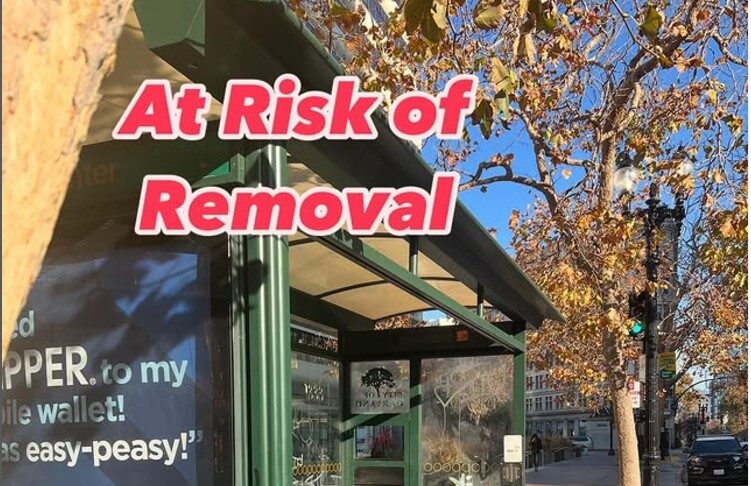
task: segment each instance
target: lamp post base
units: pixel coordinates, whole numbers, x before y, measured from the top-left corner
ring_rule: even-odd
[[[648,455],[645,457],[644,468],[644,475],[643,486],[659,486],[659,455],[656,456],[652,455]]]

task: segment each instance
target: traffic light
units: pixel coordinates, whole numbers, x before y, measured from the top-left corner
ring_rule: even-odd
[[[629,330],[629,336],[636,338],[641,338],[643,335],[646,327],[647,317],[647,307],[649,296],[646,290],[637,294],[633,292],[629,294],[628,326]]]

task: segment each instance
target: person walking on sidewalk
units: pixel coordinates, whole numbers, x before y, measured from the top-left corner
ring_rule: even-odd
[[[539,433],[534,433],[530,439],[529,443],[532,456],[532,463],[535,471],[537,471],[539,467],[540,463],[540,458],[542,450],[542,441],[538,434]]]

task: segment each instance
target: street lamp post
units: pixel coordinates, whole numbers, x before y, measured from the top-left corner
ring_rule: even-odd
[[[609,432],[610,432],[609,437],[609,446],[608,455],[615,455],[615,451],[613,445],[613,423],[614,417],[613,404],[611,399],[610,409]]]
[[[659,335],[656,296],[654,292],[658,278],[659,256],[658,249],[655,241],[657,233],[665,220],[671,218],[675,220],[679,229],[685,213],[681,196],[677,197],[675,207],[671,208],[661,203],[659,196],[659,186],[655,183],[651,183],[649,193],[649,197],[646,202],[647,207],[638,214],[644,218],[647,256],[646,261],[647,278],[652,290],[648,292],[647,313],[647,323],[644,342],[646,367],[646,410],[647,414],[646,435],[646,450],[644,460],[644,486],[659,486],[660,432],[659,422],[660,418],[658,397],[659,381],[658,353]],[[631,191],[635,189],[639,175],[630,158],[626,156],[619,160],[615,180],[620,189]],[[689,161],[684,161],[678,171],[690,173],[693,168]]]
[[[647,410],[647,450],[645,459],[645,486],[658,486],[660,451],[660,429],[659,424],[660,416],[657,392],[659,388],[659,369],[658,365],[659,327],[656,304],[656,297],[654,292],[649,292],[646,336],[645,337]],[[681,199],[677,198],[675,208],[670,208],[660,203],[657,184],[651,184],[650,189],[650,196],[647,202],[647,208],[644,212],[647,253],[646,265],[648,281],[654,286],[658,280],[659,255],[655,243],[655,236],[663,221],[669,218],[674,218],[679,226],[685,215]]]

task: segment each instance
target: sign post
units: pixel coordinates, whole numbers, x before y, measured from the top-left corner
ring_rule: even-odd
[[[628,385],[629,395],[630,400],[632,408],[636,409],[640,408],[641,404],[641,382],[633,380],[630,380]]]

